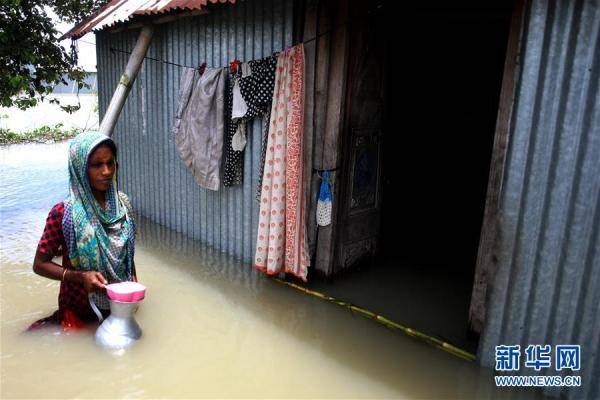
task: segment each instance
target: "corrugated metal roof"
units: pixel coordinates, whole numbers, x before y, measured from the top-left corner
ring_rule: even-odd
[[[63,37],[68,38],[76,39],[91,31],[98,31],[117,24],[127,22],[137,15],[153,15],[162,14],[177,10],[188,10],[188,11],[205,9],[208,4],[223,3],[235,3],[237,0],[112,0],[66,33]]]

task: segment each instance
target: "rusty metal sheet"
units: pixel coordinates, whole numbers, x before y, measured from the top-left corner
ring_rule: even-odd
[[[225,3],[235,3],[237,0],[112,0],[67,32],[62,38],[69,38],[76,39],[81,37],[91,31],[99,31],[105,28],[113,26],[117,24],[126,22],[136,15],[156,15],[178,10],[200,10],[205,9],[208,4]]]
[[[201,8],[207,5],[207,0],[153,0],[155,1],[150,1],[145,5],[137,10],[136,14],[157,14],[164,13],[173,9],[192,10],[203,9]]]

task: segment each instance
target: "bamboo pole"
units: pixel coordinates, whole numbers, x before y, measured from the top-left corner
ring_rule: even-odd
[[[422,341],[465,360],[470,361],[475,361],[477,356],[437,338],[423,333],[415,329],[403,326],[382,316],[347,302],[339,300],[331,296],[305,288],[292,282],[288,282],[278,278],[272,278],[278,283],[289,286],[300,291],[320,298],[327,301],[337,304],[363,316],[373,320],[385,326],[390,329],[401,331],[407,335]]]
[[[124,72],[121,77],[100,126],[100,132],[108,136],[112,136],[113,131],[128,95],[140,69],[141,65],[148,50],[152,37],[154,29],[154,25],[147,25],[142,28],[136,44],[131,54]]]

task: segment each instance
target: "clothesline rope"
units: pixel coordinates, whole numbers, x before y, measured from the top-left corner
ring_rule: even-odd
[[[301,43],[306,44],[316,40],[321,37],[330,33],[346,25],[348,22],[344,23],[330,29],[311,38],[301,42],[297,43],[296,45]],[[143,58],[152,61],[159,62],[171,65],[184,68],[197,68],[197,66],[189,66],[168,61],[156,58],[146,56]],[[109,49],[111,53],[117,52],[127,54],[131,54],[131,51],[122,50],[111,47]],[[220,67],[212,67],[215,68],[225,68],[229,66],[222,66]]]

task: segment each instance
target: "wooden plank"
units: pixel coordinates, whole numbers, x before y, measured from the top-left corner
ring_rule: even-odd
[[[319,37],[316,41],[316,56],[314,100],[314,128],[316,145],[314,151],[315,164],[317,168],[322,168],[323,156],[323,140],[325,133],[325,126],[327,114],[327,102],[329,62],[329,52],[331,40],[330,35],[328,34]],[[327,5],[330,1],[325,1],[320,3],[317,31],[319,35],[330,30],[331,18]]]
[[[315,255],[317,230],[316,221],[314,217],[316,213],[317,193],[315,190],[315,181],[319,180],[316,175],[312,173],[313,163],[313,150],[315,133],[314,128],[315,90],[316,52],[316,41],[314,40],[305,44],[305,115],[304,124],[305,128],[304,145],[305,165],[306,167],[304,185],[306,195],[307,225],[307,231],[310,253]],[[301,40],[309,40],[317,36],[318,10],[318,0],[309,0],[306,5],[302,38]]]
[[[346,64],[347,46],[346,42],[347,28],[345,24],[347,8],[347,2],[339,2],[336,10],[334,24],[337,28],[332,31],[332,38],[329,77],[329,86],[327,96],[327,114],[325,128],[325,132],[323,154],[323,164],[322,169],[336,169],[338,160],[341,151],[340,146],[340,138],[343,119],[343,110],[345,102],[344,93],[344,88],[346,81]]]
[[[330,59],[327,77],[329,84],[327,92],[326,112],[324,124],[323,143],[320,154],[322,161],[320,169],[337,169],[339,160],[342,129],[344,118],[346,71],[348,48],[348,5],[346,1],[338,0],[329,3],[333,9],[333,29],[331,35]],[[327,277],[333,273],[334,254],[336,239],[336,223],[339,212],[339,179],[336,179],[339,172],[335,171],[331,174],[333,195],[332,224],[326,227],[319,227],[316,260],[319,270],[323,271]]]
[[[497,246],[500,239],[499,202],[510,135],[510,131],[517,80],[519,73],[519,55],[525,15],[526,0],[519,0],[513,13],[508,41],[495,134],[490,169],[485,208],[479,245],[477,261],[469,314],[469,324],[471,329],[477,333],[481,333],[485,321],[486,305],[486,295],[488,288],[491,284],[497,268]]]
[[[340,171],[338,190],[338,205],[340,209],[336,218],[338,222],[334,239],[333,274],[337,275],[343,270],[372,260],[377,247],[379,233],[380,211],[379,203],[380,199],[381,156],[380,141],[383,118],[384,56],[385,49],[383,31],[379,19],[364,8],[357,8],[350,9],[350,18],[352,25],[348,33],[352,47],[348,49],[347,61],[345,105],[342,133],[338,147],[341,154],[338,159],[338,167]],[[376,180],[369,189],[372,199],[368,200],[363,189],[355,188],[354,179],[358,162],[356,158],[362,151],[371,151],[377,164],[371,165],[371,171],[376,174]]]
[[[312,123],[313,135],[313,167],[317,169],[321,169],[323,162],[323,140],[325,133],[325,123],[327,112],[326,98],[328,83],[330,34],[323,34],[331,29],[331,17],[328,5],[331,0],[322,0],[318,2],[317,12],[316,31],[317,35],[321,35],[314,41],[315,45],[315,64],[313,92],[313,119]],[[314,243],[314,268],[317,275],[325,276],[327,272],[328,264],[327,260],[324,261],[319,254],[319,244],[325,235],[321,235],[322,228],[318,228],[314,223],[310,222],[311,226],[315,226]],[[312,175],[312,189],[316,191],[319,183],[318,176]],[[317,203],[316,199],[311,198],[311,203],[308,213],[315,212]]]

